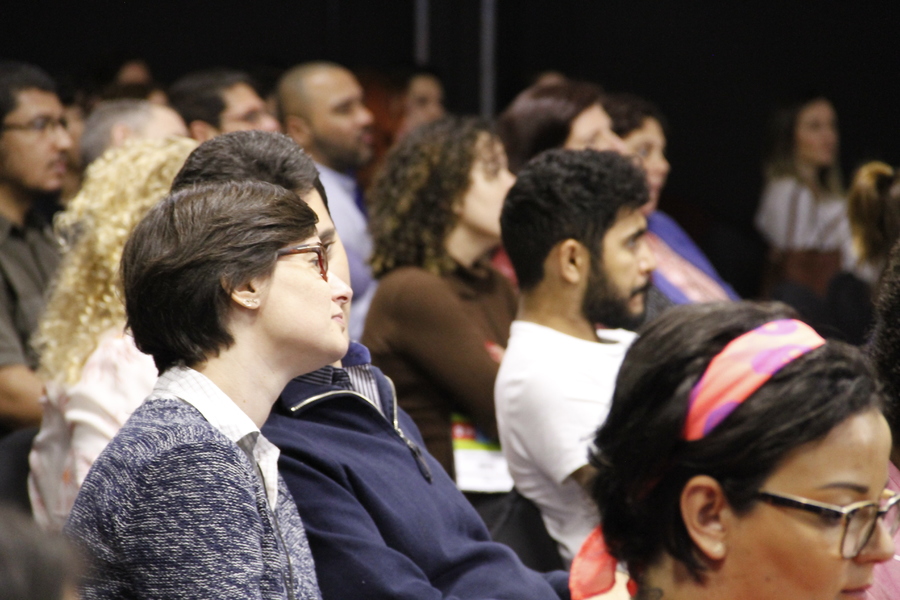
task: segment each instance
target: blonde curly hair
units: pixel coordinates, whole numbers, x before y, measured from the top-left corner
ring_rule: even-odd
[[[119,265],[124,244],[131,231],[149,209],[166,195],[174,178],[197,143],[189,138],[173,137],[162,140],[136,140],[109,151],[90,165],[81,190],[54,220],[54,228],[67,247],[34,341],[41,358],[39,374],[44,380],[70,385],[78,381],[85,362],[98,345],[101,335],[114,327],[125,327],[125,312],[119,289]]]

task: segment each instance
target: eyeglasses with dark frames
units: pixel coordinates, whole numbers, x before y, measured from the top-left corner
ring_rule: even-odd
[[[315,253],[317,257],[317,262],[320,274],[325,281],[328,281],[328,264],[327,251],[324,245],[320,242],[313,244],[307,244],[283,248],[276,251],[276,258],[291,255],[307,253]]]
[[[18,130],[35,133],[44,136],[48,136],[51,132],[68,129],[68,122],[64,117],[60,118],[46,117],[39,117],[23,124],[5,123],[0,126],[1,130]]]
[[[883,519],[886,528],[892,537],[900,527],[900,495],[885,489],[882,504],[870,501],[862,501],[843,506],[825,503],[787,494],[778,494],[766,491],[760,491],[756,494],[759,499],[772,505],[802,510],[819,515],[826,521],[840,522],[843,526],[840,548],[842,557],[846,559],[856,558],[871,539],[879,518]]]

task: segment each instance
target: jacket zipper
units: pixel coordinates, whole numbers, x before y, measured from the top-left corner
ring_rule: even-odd
[[[407,446],[411,452],[423,477],[431,484],[433,480],[433,476],[429,467],[421,450],[415,442],[407,437],[399,426],[397,399],[395,387],[391,379],[387,378],[391,387],[393,411],[392,427],[395,432]],[[290,410],[293,413],[313,403],[332,396],[341,395],[350,395],[357,396],[375,409],[372,402],[362,394],[351,390],[335,390],[313,396],[291,407]],[[385,415],[381,415],[383,419]]]
[[[387,379],[391,387],[393,410],[393,425],[395,430],[406,444],[409,448],[416,460],[420,471],[429,483],[432,483],[433,477],[430,469],[427,464],[420,448],[413,441],[406,437],[399,426],[398,417],[398,404],[395,386],[390,378]]]

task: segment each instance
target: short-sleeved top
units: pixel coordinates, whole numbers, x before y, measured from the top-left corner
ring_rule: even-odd
[[[773,247],[782,250],[796,250],[841,251],[843,269],[852,270],[856,263],[845,200],[839,196],[829,194],[817,199],[809,188],[793,177],[783,177],[771,180],[766,186],[755,219],[756,227]]]
[[[28,341],[36,329],[45,306],[46,292],[59,263],[59,247],[45,222],[33,212],[26,217],[24,226],[17,226],[0,216],[0,300],[0,366],[19,364],[24,364],[33,369],[38,366],[38,356]]]
[[[636,337],[635,333],[619,329],[598,331],[601,342],[583,340],[535,323],[516,320],[512,325],[509,343],[496,380],[495,397],[501,445],[517,490],[539,507],[548,533],[559,543],[561,556],[570,561],[599,520],[598,511],[578,482],[569,476],[588,463],[588,450],[597,429],[605,420],[610,409],[617,374],[628,348]]]

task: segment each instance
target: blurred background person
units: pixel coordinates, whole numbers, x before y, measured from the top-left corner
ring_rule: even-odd
[[[768,133],[768,152],[765,163],[766,184],[755,218],[755,225],[770,246],[764,293],[774,299],[784,301],[800,312],[801,316],[820,330],[854,343],[862,343],[864,325],[869,304],[868,289],[859,280],[847,275],[855,270],[858,262],[853,245],[838,157],[839,137],[836,112],[831,102],[823,97],[815,96],[780,108],[773,114]]]
[[[649,102],[631,94],[611,94],[604,101],[604,106],[611,118],[613,131],[622,138],[628,154],[637,157],[646,172],[649,200],[642,210],[647,219],[648,234],[647,241],[656,259],[657,266],[652,276],[654,286],[675,304],[740,299],[729,284],[722,279],[702,251],[676,221],[659,209],[659,198],[670,171],[670,165],[666,157],[666,121],[657,107]]]
[[[565,80],[557,83],[536,84],[521,92],[510,104],[498,118],[497,130],[509,157],[510,170],[515,174],[531,158],[541,152],[552,148],[610,150],[624,153],[626,149],[622,139],[612,130],[612,122],[603,105],[604,97],[602,89],[597,85],[582,81]]]
[[[848,196],[848,210],[855,252],[859,262],[855,272],[875,289],[887,265],[890,252],[900,237],[900,178],[894,168],[882,162],[875,161],[866,164],[859,168],[854,177]]]
[[[350,338],[358,341],[362,336],[367,312],[376,288],[369,262],[372,251],[372,239],[368,229],[368,205],[357,179],[358,172],[373,159],[373,115],[364,103],[363,89],[355,75],[343,66],[330,62],[318,61],[297,65],[286,72],[277,84],[280,115],[284,131],[314,159],[328,198],[331,215],[344,243],[350,268],[350,283],[354,292],[354,301],[350,324]]]
[[[584,568],[572,566],[573,579],[602,565],[608,585],[619,561],[627,565],[636,598],[748,600],[861,598],[871,584],[875,565],[892,559],[894,548],[891,538],[900,522],[899,496],[885,492],[892,435],[882,413],[884,397],[866,360],[857,349],[837,341],[827,342],[783,304],[718,303],[675,307],[649,325],[627,353],[620,372],[610,415],[595,437],[592,462],[598,469],[593,491],[603,523],[579,554]],[[590,554],[603,540],[613,559],[591,560]]]
[[[167,106],[169,101],[163,86],[155,80],[148,64],[144,59],[128,59],[118,68],[112,81],[104,87],[100,95],[100,100],[133,99],[146,100],[155,104]]]
[[[0,600],[78,600],[77,588],[83,569],[77,554],[67,539],[58,534],[50,534],[40,530],[28,516],[7,506],[0,505]]]
[[[172,136],[187,136],[187,130],[183,120],[177,112],[167,106],[157,105],[145,100],[127,99],[104,101],[97,104],[85,123],[81,137],[81,164],[86,167],[103,154],[109,147],[121,147],[128,139],[160,139]]]
[[[830,101],[818,97],[781,107],[773,114],[769,124],[767,154],[764,165],[766,184],[755,219],[756,226],[772,247],[773,257],[769,260],[776,271],[769,287],[787,282],[804,287],[820,296],[824,296],[830,279],[843,267],[852,266],[852,255],[843,184],[838,161],[839,137],[836,112]]]
[[[166,195],[173,179],[197,143],[187,137],[158,140],[137,140],[109,152],[90,166],[81,192],[55,220],[58,234],[74,241],[66,253],[34,341],[42,353],[39,374],[46,383],[46,395],[42,398],[43,420],[30,455],[29,489],[34,517],[43,528],[61,530],[81,486],[94,461],[141,402],[151,393],[157,375],[151,358],[136,349],[132,336],[125,332],[125,311],[118,289],[119,264],[126,238],[145,213]]]
[[[67,130],[63,106],[57,94],[55,82],[39,68],[19,62],[0,62],[0,438],[15,429],[39,425],[41,412],[39,401],[44,385],[34,372],[39,356],[29,341],[45,305],[45,292],[56,270],[59,259],[59,248],[43,218],[35,209],[41,199],[58,196],[67,172],[66,153],[73,143]]]
[[[402,103],[402,115],[396,135],[398,139],[403,137],[415,128],[439,119],[446,115],[446,110],[444,104],[444,90],[440,79],[434,74],[422,71],[414,73],[408,77],[401,99]]]
[[[373,158],[357,172],[357,180],[364,189],[368,188],[383,163],[385,155],[401,137],[416,127],[436,120],[448,114],[444,104],[444,88],[439,77],[428,69],[418,68],[400,68],[387,72],[371,69],[362,70],[357,75],[364,92],[364,103],[374,117],[371,128]]]
[[[513,486],[499,448],[493,396],[493,386],[517,306],[511,284],[491,267],[486,256],[500,244],[500,213],[505,195],[514,182],[502,144],[485,123],[473,118],[448,117],[412,131],[390,152],[371,189],[373,250],[372,270],[380,282],[368,316],[363,342],[370,349],[373,363],[394,381],[399,404],[409,413],[421,431],[428,450],[455,479],[461,490],[473,492],[507,492]]]
[[[255,84],[248,74],[239,71],[218,68],[190,73],[175,81],[169,89],[170,104],[183,118],[190,136],[200,143],[220,134],[242,130],[280,131],[279,123],[268,111],[266,105],[255,89]]]

